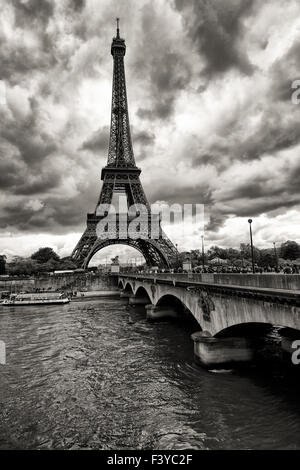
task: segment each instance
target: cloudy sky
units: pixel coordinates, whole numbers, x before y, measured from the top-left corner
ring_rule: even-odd
[[[141,179],[151,204],[157,201],[204,204],[210,221],[205,234],[207,245],[236,246],[248,240],[248,218],[252,216],[255,244],[263,248],[288,239],[300,240],[300,106],[291,103],[291,83],[300,77],[300,5],[299,0],[53,0],[7,0],[0,5],[0,157],[0,253],[28,255],[40,246],[51,246],[64,256],[69,255],[85,227],[86,212],[94,211],[101,185],[100,172],[106,162],[110,116],[112,67],[110,44],[115,31],[115,16],[121,16],[121,35],[126,38],[127,52],[125,59],[130,118],[136,162],[142,169]],[[196,229],[193,236],[183,238],[173,230],[172,239],[182,249],[199,248],[199,233]]]

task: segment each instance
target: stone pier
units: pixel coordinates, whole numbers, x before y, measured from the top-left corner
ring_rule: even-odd
[[[146,305],[146,318],[151,321],[156,321],[164,319],[174,318],[178,318],[178,313],[173,309],[171,307],[167,307],[155,306],[152,304],[148,304],[150,305]]]
[[[212,337],[209,332],[196,332],[191,336],[194,342],[194,354],[196,362],[208,368],[217,367],[238,363],[250,362],[253,358],[254,354],[250,341],[246,338],[241,337],[219,338]]]
[[[300,346],[300,335],[298,336],[293,335],[291,336],[282,336],[281,339],[281,347],[284,352],[290,355],[291,355],[297,350],[299,350]]]
[[[292,347],[295,340],[287,337],[282,337],[281,341],[281,345],[282,349],[285,353],[291,354],[296,350]]]
[[[128,299],[133,295],[129,292],[125,292],[121,291],[120,294],[120,298],[123,299]]]
[[[129,299],[129,305],[147,305],[149,302],[149,298],[145,297],[140,297],[130,296]]]

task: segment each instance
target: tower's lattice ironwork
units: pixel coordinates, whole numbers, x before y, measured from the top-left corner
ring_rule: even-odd
[[[142,254],[148,265],[171,266],[178,254],[175,247],[162,230],[159,223],[158,237],[153,238],[151,232],[151,220],[150,207],[139,178],[141,170],[136,167],[131,137],[128,112],[124,60],[126,49],[125,40],[120,37],[118,19],[117,22],[117,35],[113,39],[111,47],[111,53],[113,57],[113,75],[111,121],[110,135],[107,165],[102,169],[101,178],[103,182],[95,212],[87,214],[87,227],[72,253],[72,258],[79,266],[86,267],[94,254],[106,246],[114,244],[126,244],[138,250]],[[99,238],[97,234],[97,226],[106,214],[99,215],[98,208],[102,205],[111,205],[114,193],[126,193],[128,207],[138,204],[142,204],[148,209],[147,222],[148,226],[147,235],[141,233],[141,238],[133,239],[121,233],[120,214],[116,218],[116,232],[111,237],[109,233],[106,239]]]

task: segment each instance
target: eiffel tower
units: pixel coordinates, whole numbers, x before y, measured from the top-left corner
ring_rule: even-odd
[[[144,257],[149,266],[171,267],[178,255],[177,249],[164,233],[160,225],[160,218],[156,219],[158,229],[154,238],[150,228],[154,220],[150,207],[139,178],[141,170],[136,166],[131,138],[128,111],[124,63],[124,58],[126,50],[125,40],[120,37],[119,26],[119,19],[117,19],[117,35],[112,39],[111,52],[113,59],[113,80],[110,136],[107,165],[102,169],[101,177],[103,184],[95,211],[87,214],[87,226],[84,232],[72,253],[71,258],[77,265],[86,268],[92,257],[100,250],[108,245],[119,244],[125,244],[138,250]],[[112,234],[108,224],[105,229],[106,231],[105,238],[99,236],[97,228],[104,220],[109,220],[109,208],[112,204],[113,194],[123,194],[127,197],[127,208],[143,205],[148,211],[143,217],[137,209],[134,217],[127,217],[126,226],[122,228],[122,213],[115,214],[116,230]],[[127,230],[129,221],[139,216],[141,224],[137,224],[137,228],[140,232],[137,237],[130,237]],[[99,214],[99,207],[104,207],[108,209]]]

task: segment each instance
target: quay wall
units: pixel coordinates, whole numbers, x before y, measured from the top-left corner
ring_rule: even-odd
[[[106,274],[90,273],[70,273],[47,275],[41,275],[30,278],[0,278],[0,292],[7,291],[16,292],[26,291],[31,292],[36,290],[45,291],[77,291],[82,292],[117,291],[117,278]]]
[[[16,279],[8,278],[3,278],[1,279],[0,280],[0,292],[8,291],[13,293],[17,293],[23,291],[30,291],[34,290],[35,286],[35,282],[33,278],[14,278]]]

